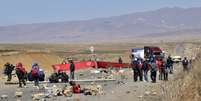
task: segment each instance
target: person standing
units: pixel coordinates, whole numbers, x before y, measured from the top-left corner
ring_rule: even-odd
[[[122,58],[120,57],[119,56],[118,63],[122,64],[123,62]]]
[[[166,60],[163,64],[164,68],[164,80],[167,81],[168,79],[168,73],[169,65],[168,65]]]
[[[138,64],[137,59],[136,57],[133,61],[132,59],[131,67],[132,65],[133,73],[133,79],[135,83],[138,79],[138,75],[139,75],[137,67]]]
[[[156,82],[157,70],[157,66],[154,60],[152,60],[150,66],[151,64],[151,75],[152,83],[155,83]]]
[[[158,59],[160,58],[156,59],[156,62],[157,68],[159,72],[159,80],[162,80],[163,75],[162,66],[162,59]]]
[[[188,71],[188,67],[189,61],[188,62],[187,57],[184,57],[183,61],[182,59],[183,71]]]
[[[170,71],[169,70],[170,74],[173,74],[173,63],[174,63],[171,57],[172,56],[168,56],[167,61],[167,65]]]
[[[21,62],[20,62],[16,64],[16,74],[18,78],[19,82],[19,87],[22,87],[22,83],[23,83],[25,87],[26,85],[25,77],[27,73],[27,72],[23,66]]]
[[[138,68],[138,75],[140,79],[140,81],[143,81],[143,66],[142,59],[138,59],[137,70]]]
[[[12,71],[14,70],[15,66],[14,66],[8,62],[3,66],[5,67],[4,74],[7,75],[7,81],[11,81],[12,77]]]
[[[38,63],[33,63],[31,71],[32,78],[33,76],[34,84],[35,86],[39,86],[39,67]]]
[[[148,82],[148,77],[149,65],[148,60],[145,60],[143,63],[143,68],[144,76],[144,80]]]
[[[73,80],[74,80],[74,77],[75,65],[72,59],[69,59],[70,65],[70,79]]]

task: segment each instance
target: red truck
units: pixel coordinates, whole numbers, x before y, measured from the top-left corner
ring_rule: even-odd
[[[164,58],[164,54],[162,50],[158,47],[154,46],[145,46],[144,49],[144,57],[145,59],[153,57],[158,58]]]

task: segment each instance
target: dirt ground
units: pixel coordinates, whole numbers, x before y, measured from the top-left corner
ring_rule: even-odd
[[[104,93],[103,95],[91,96],[86,96],[82,94],[74,94],[73,97],[63,97],[65,96],[57,97],[53,97],[46,99],[42,99],[40,100],[53,101],[132,101],[164,101],[162,91],[164,88],[160,87],[165,83],[167,84],[173,82],[182,69],[180,65],[176,64],[175,66],[174,74],[170,75],[169,81],[161,81],[157,80],[157,83],[145,82],[133,82],[132,73],[132,69],[124,69],[125,73],[125,79],[120,79],[122,75],[115,75],[114,77],[117,81],[105,82],[98,82],[96,83],[102,85]],[[88,49],[91,45],[82,45],[76,46],[70,45],[45,45],[43,48],[43,45],[1,45],[0,48],[1,52],[0,53],[0,64],[1,66],[8,61],[14,64],[20,61],[25,65],[28,70],[34,60],[38,62],[48,74],[52,72],[51,67],[52,64],[60,63],[64,57],[68,56],[72,56],[75,58],[83,57],[84,58],[90,58],[90,53]],[[136,47],[141,47],[145,45],[150,45],[148,44],[112,44],[108,45],[107,44],[103,45],[96,45],[95,47],[97,56],[101,59],[111,61],[117,61],[118,57],[122,55],[124,62],[130,63],[129,59],[130,49]],[[18,88],[18,85],[4,85],[5,79],[1,73],[0,88],[0,95],[4,94],[8,95],[8,101],[16,101],[16,98],[14,96],[16,91],[22,91],[23,95],[20,101],[31,101],[32,99],[31,97],[36,88],[33,87],[33,84],[28,84],[26,88]],[[179,52],[183,56],[188,56],[189,58],[193,57],[192,51],[196,52],[196,48],[200,48],[197,43],[169,43],[161,44],[154,44],[159,46],[163,49],[169,54],[177,55]],[[77,77],[81,73],[86,74],[90,74],[90,70],[81,71],[77,72]],[[94,77],[94,75],[85,75],[84,77],[78,79],[85,79]],[[57,85],[58,87],[62,87],[66,84],[47,84],[50,86]],[[83,82],[85,83],[80,83],[82,88],[83,87],[90,84],[90,82]],[[178,45],[183,51],[177,49]],[[0,101],[5,101],[1,99]],[[1,71],[2,73],[2,68]]]

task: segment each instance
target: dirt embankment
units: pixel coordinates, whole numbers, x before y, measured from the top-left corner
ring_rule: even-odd
[[[48,53],[43,53],[33,52],[30,52],[26,53],[18,53],[10,55],[11,54],[4,54],[0,56],[0,63],[1,69],[5,63],[8,62],[9,62],[15,65],[16,63],[21,62],[23,63],[27,70],[29,70],[30,69],[33,62],[38,62],[45,71],[52,71],[52,65],[57,63],[61,63],[62,59],[62,58],[56,55]]]

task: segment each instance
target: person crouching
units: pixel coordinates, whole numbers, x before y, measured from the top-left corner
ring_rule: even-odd
[[[16,64],[16,74],[18,78],[19,82],[19,87],[22,87],[22,82],[24,85],[25,86],[26,86],[26,82],[25,79],[27,72],[23,66],[22,63],[18,62],[20,63]]]
[[[39,65],[36,63],[35,62],[32,66],[31,72],[32,78],[33,76],[34,84],[35,86],[39,86]]]

